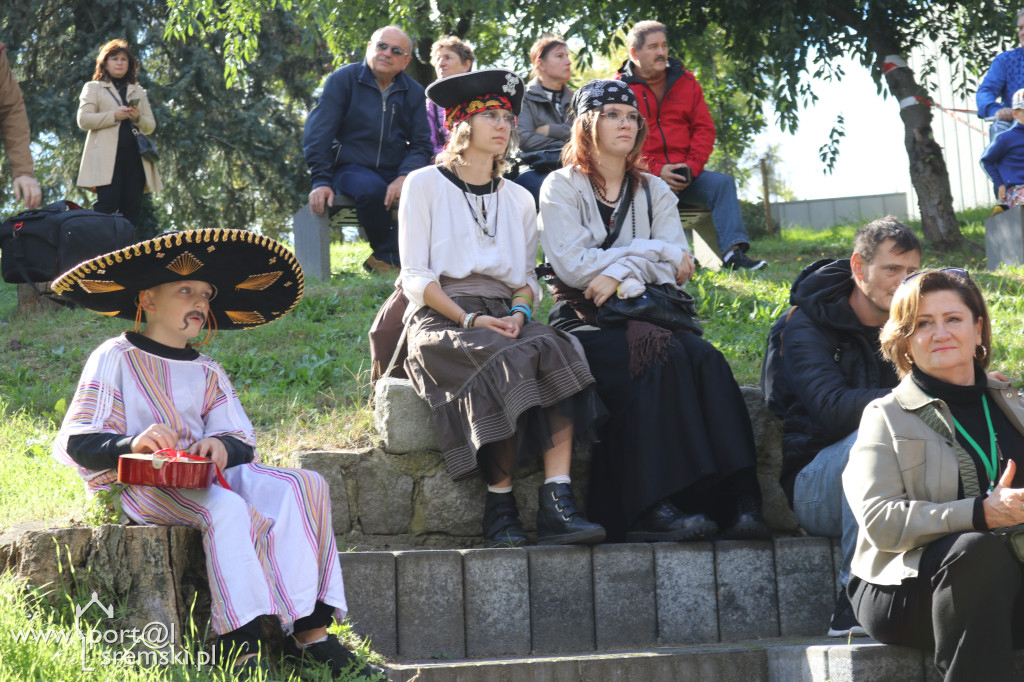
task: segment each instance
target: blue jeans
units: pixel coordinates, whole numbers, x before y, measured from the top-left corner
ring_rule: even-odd
[[[365,231],[375,257],[385,262],[397,265],[399,260],[398,238],[391,211],[384,208],[384,200],[388,186],[397,176],[397,170],[374,169],[354,164],[345,164],[335,169],[333,180],[333,191],[350,196],[356,205],[356,211],[359,222]]]
[[[991,124],[989,131],[989,144],[984,151],[983,154],[993,145],[997,137],[1008,130],[1012,125],[1014,121],[1004,121],[996,119]],[[996,197],[998,200],[998,188],[993,182],[993,190]],[[984,170],[984,163],[979,160],[979,164]]]
[[[856,543],[858,525],[843,491],[842,474],[857,436],[856,430],[844,439],[821,450],[797,475],[794,485],[793,509],[801,525],[809,535],[836,538],[840,538],[843,558],[840,574],[840,583],[845,586],[850,579],[850,567]]]
[[[700,205],[710,208],[712,218],[717,234],[719,245],[723,255],[738,244],[748,245],[749,238],[741,216],[735,180],[731,175],[705,170],[699,174],[689,186],[678,194],[680,203]]]

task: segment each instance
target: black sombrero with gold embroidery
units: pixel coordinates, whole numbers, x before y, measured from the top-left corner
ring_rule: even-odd
[[[165,283],[187,280],[205,281],[217,290],[210,306],[218,329],[245,329],[263,325],[288,313],[299,302],[304,290],[304,274],[294,254],[283,245],[267,237],[246,230],[211,228],[167,233],[84,262],[56,279],[51,286],[55,293],[81,306],[107,316],[135,320],[138,292]]]

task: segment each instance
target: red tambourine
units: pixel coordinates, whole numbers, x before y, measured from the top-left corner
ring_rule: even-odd
[[[183,451],[171,449],[164,449],[154,453],[120,455],[118,462],[118,482],[126,484],[179,489],[206,489],[212,485],[215,477],[224,489],[231,489],[216,465],[212,460],[190,454]]]

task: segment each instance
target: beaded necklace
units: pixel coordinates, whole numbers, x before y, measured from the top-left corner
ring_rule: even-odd
[[[486,203],[483,197],[476,195],[477,209],[476,211],[469,199],[469,195],[472,194],[467,183],[458,173],[457,169],[453,169],[456,175],[462,183],[464,188],[463,193],[464,198],[475,221],[480,230],[483,235],[492,238],[496,236],[498,225],[498,221],[500,206],[500,195],[496,195],[495,218],[494,229],[493,233],[488,231],[487,223],[488,215]],[[496,178],[492,178],[490,194],[495,194]]]
[[[602,200],[605,205],[614,205],[614,209],[609,218],[607,226],[607,231],[609,235],[613,232],[616,221],[620,210],[623,210],[624,196],[624,189],[627,183],[623,182],[620,186],[619,194],[614,201],[609,200],[604,194],[602,190],[591,180],[592,187],[598,197]],[[636,211],[631,211],[632,234],[632,238],[636,239]],[[624,208],[628,210],[628,204]]]

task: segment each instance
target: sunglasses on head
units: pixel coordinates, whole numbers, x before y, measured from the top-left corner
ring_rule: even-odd
[[[377,52],[382,52],[390,50],[391,53],[396,56],[405,56],[406,52],[399,46],[395,45],[390,45],[382,41],[378,41],[375,45]]]
[[[955,268],[944,268],[937,271],[940,272],[947,273],[963,280],[970,280],[970,275],[969,271],[963,268],[953,267]],[[906,284],[912,280],[925,272],[933,271],[931,270],[919,270],[902,280],[902,284]]]

